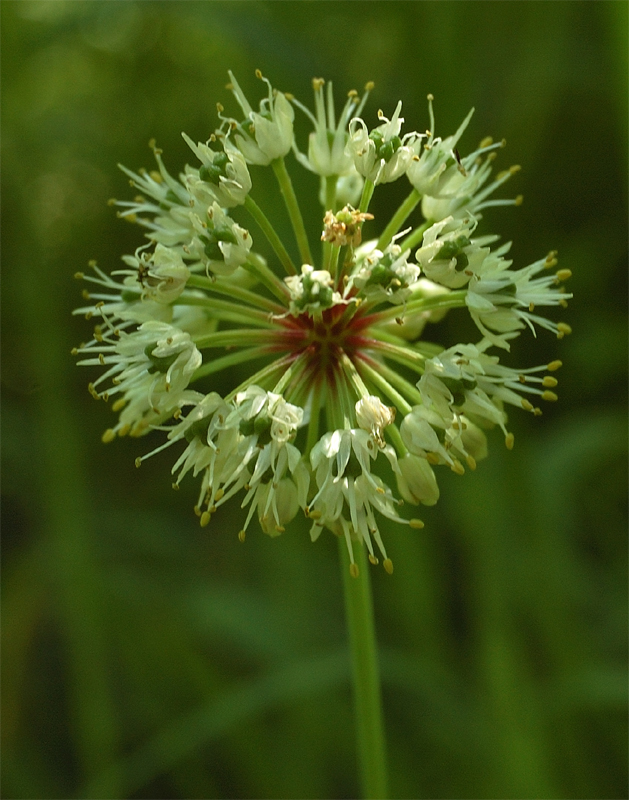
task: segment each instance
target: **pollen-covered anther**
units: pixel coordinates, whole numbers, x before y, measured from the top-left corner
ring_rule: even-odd
[[[375,218],[371,213],[357,211],[351,206],[347,205],[335,214],[331,209],[326,212],[324,219],[324,229],[321,235],[321,240],[332,244],[338,247],[348,245],[358,246],[362,238],[362,222]]]
[[[521,400],[521,405],[524,410],[529,411],[533,411],[534,407],[527,399],[523,398]]]
[[[570,269],[559,269],[556,274],[556,279],[559,283],[567,280],[572,277],[572,273]]]
[[[507,433],[505,437],[505,445],[508,450],[512,450],[514,446],[514,434],[512,433]]]
[[[453,459],[453,462],[451,466],[451,470],[456,473],[454,474],[462,475],[466,472],[461,462],[457,459]]]
[[[383,562],[383,566],[385,570],[388,574],[392,574],[393,572],[393,564],[390,558],[386,558]]]
[[[243,529],[239,531],[237,539],[243,544],[246,538],[246,531]]]
[[[203,529],[204,528],[210,523],[210,517],[212,516],[209,511],[204,511],[201,515],[201,520],[200,518],[199,523]]]
[[[547,390],[542,393],[542,399],[548,402],[555,402],[558,400],[558,396],[556,393],[549,390]]]
[[[572,329],[571,326],[563,322],[559,322],[557,325],[557,332],[558,330],[557,337],[558,339],[562,339],[563,337],[572,333]]]
[[[114,440],[116,436],[116,432],[112,429],[110,428],[105,431],[102,435],[101,439],[102,439],[103,443],[108,443]]]
[[[555,388],[558,384],[558,380],[551,376],[545,376],[542,380],[542,385],[547,388]]]
[[[553,360],[555,361],[550,362],[546,367],[548,371],[555,371],[562,367],[562,361],[560,360]]]
[[[142,457],[136,457],[135,462],[135,467],[139,469],[142,463]]]
[[[349,571],[352,578],[357,578],[359,575],[359,569],[357,564],[353,562],[352,562],[349,567]]]
[[[368,559],[372,565],[376,565],[379,563],[378,559],[375,555],[371,554],[369,554],[368,557]]]
[[[476,470],[477,465],[475,460],[474,457],[468,454],[466,457],[466,462],[468,466],[469,469],[473,471]]]
[[[411,528],[419,530],[424,528],[424,522],[421,520],[417,518],[412,518],[414,519],[409,520],[409,525]]]

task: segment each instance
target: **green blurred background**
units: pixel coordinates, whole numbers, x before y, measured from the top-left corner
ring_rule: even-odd
[[[393,797],[466,798],[627,798],[626,752],[626,352],[627,2],[39,2],[3,0],[2,13],[3,227],[3,796],[9,798],[267,798],[352,797],[358,793],[346,635],[336,543],[329,534],[311,545],[305,524],[274,541],[253,531],[241,546],[237,505],[202,530],[191,512],[197,485],[188,477],[178,495],[170,491],[170,455],[154,458],[136,472],[133,457],[152,448],[153,439],[100,443],[113,412],[90,397],[85,386],[96,373],[76,368],[69,349],[88,336],[89,323],[70,316],[83,288],[71,277],[94,257],[107,272],[142,242],[140,229],[117,220],[106,200],[132,194],[116,163],[153,168],[147,141],[154,136],[173,172],[193,159],[179,133],[205,140],[217,123],[215,102],[232,103],[224,87],[230,67],[250,94],[261,90],[252,73],[259,67],[279,87],[311,105],[311,77],[332,78],[339,93],[377,83],[364,115],[372,125],[378,108],[390,113],[401,98],[409,128],[427,128],[426,93],[436,97],[437,133],[450,134],[473,104],[477,111],[459,149],[465,154],[486,134],[508,139],[497,169],[523,164],[506,195],[524,194],[524,206],[488,212],[481,229],[514,240],[515,266],[523,266],[557,248],[575,296],[565,317],[575,332],[560,343],[549,334],[522,335],[508,363],[518,367],[561,358],[560,399],[539,418],[513,413],[516,448],[508,454],[498,433],[491,437],[491,455],[474,474],[441,476],[442,499],[423,513],[424,531],[384,527],[396,574],[373,572]],[[284,215],[271,182],[256,171],[253,196],[273,215]],[[436,332],[450,345],[474,334],[453,314]],[[381,218],[395,208],[406,190],[401,181],[374,203]]]

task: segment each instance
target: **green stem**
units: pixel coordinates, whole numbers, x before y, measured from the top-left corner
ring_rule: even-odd
[[[288,302],[290,295],[288,288],[268,266],[262,257],[257,256],[257,254],[250,254],[248,260],[241,266],[260,281],[264,285],[286,306]],[[279,309],[280,313],[285,313],[285,306]]]
[[[385,394],[398,408],[402,413],[406,414],[410,412],[412,407],[400,393],[382,375],[363,360],[358,361],[358,369],[365,374],[368,380]]]
[[[390,242],[420,201],[421,195],[414,187],[410,193],[397,210],[381,235],[376,245],[377,249],[383,251]]]
[[[249,377],[233,390],[225,397],[225,401],[229,402],[240,392],[245,390],[252,385],[257,384],[264,388],[263,384],[277,372],[286,368],[294,358],[293,354],[289,354],[277,359],[254,374]]]
[[[308,425],[307,440],[305,454],[306,458],[309,456],[310,452],[317,442],[319,438],[319,420],[322,403],[322,394],[324,390],[324,386],[322,380],[315,381],[312,393],[312,398],[310,412],[310,417]]]
[[[285,309],[273,301],[267,298],[232,283],[224,284],[220,278],[212,279],[205,276],[193,274],[189,278],[187,282],[187,286],[199,288],[211,292],[239,299],[251,305],[262,308],[274,313],[283,313]],[[284,292],[282,297],[286,296]]]
[[[338,176],[336,175],[329,176],[326,176],[325,181],[326,190],[325,197],[325,211],[330,210],[334,212],[336,209],[336,191]]]
[[[283,157],[274,160],[271,164],[275,174],[288,211],[289,215],[295,234],[302,263],[309,264],[313,264],[312,254],[311,254],[306,231],[301,212],[294,190],[290,176]]]
[[[234,329],[215,332],[201,336],[193,341],[198,349],[237,346],[252,344],[252,345],[259,344],[261,340],[273,344],[277,344],[278,340],[278,332],[275,330],[266,331],[262,330],[242,329]]]
[[[418,389],[414,386],[395,370],[390,368],[389,366],[381,362],[375,362],[374,368],[377,373],[392,386],[397,388],[408,400],[416,404],[422,404],[422,399],[421,394]],[[366,363],[365,359],[362,359],[362,364]],[[371,368],[371,363],[367,365]]]
[[[264,312],[249,308],[245,306],[232,303],[228,301],[222,301],[215,298],[205,296],[201,297],[192,296],[183,294],[177,299],[177,305],[199,306],[213,310],[213,319],[218,319],[265,328],[273,328],[274,326],[269,314]]]
[[[364,184],[362,193],[359,205],[359,212],[365,213],[367,210],[373,194],[374,193],[375,185],[372,181],[366,179]]]
[[[262,210],[248,194],[244,202],[245,207],[253,217],[263,232],[288,274],[296,274],[297,271],[291,259],[282,242],[268,219]]]
[[[412,231],[400,244],[402,250],[410,249],[421,243],[425,231],[434,224],[434,220],[428,220]]]
[[[240,363],[259,358],[269,354],[268,348],[264,347],[252,347],[245,350],[240,350],[222,357],[215,358],[199,367],[192,376],[191,383],[198,379],[217,372]]]
[[[358,566],[358,576],[353,578],[350,572],[350,558],[344,537],[338,537],[344,588],[346,616],[349,634],[353,668],[353,685],[359,764],[362,784],[362,796],[368,800],[382,800],[388,797],[386,751],[373,608],[369,567],[366,555],[366,548],[360,544],[353,544],[354,557]]]
[[[456,308],[457,307],[465,307],[465,298],[467,294],[467,290],[456,290],[449,293],[411,301],[402,307],[398,306],[393,306],[383,311],[377,312],[373,315],[374,319],[372,324],[381,322],[398,317],[402,317],[410,313],[421,311]]]

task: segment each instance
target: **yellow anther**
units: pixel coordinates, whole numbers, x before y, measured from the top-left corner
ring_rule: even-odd
[[[71,351],[71,355],[75,356],[78,355],[79,350],[75,347],[73,347]]]
[[[512,450],[514,446],[514,437],[513,433],[508,433],[505,437],[505,445],[508,450]]]
[[[357,564],[353,562],[352,562],[349,567],[349,571],[352,578],[357,578],[359,575],[359,569]]]
[[[99,363],[104,366],[105,364],[105,359],[103,354],[101,353],[99,353]]]
[[[525,384],[527,379],[526,380],[526,376],[522,374],[521,373],[518,377],[519,382],[523,384]]]
[[[483,138],[480,143],[479,145],[479,149],[481,149],[485,148],[489,146],[493,143],[493,138],[490,136],[486,136],[488,137]]]
[[[109,398],[109,394],[106,392],[105,391],[102,395],[102,400],[103,398],[104,402],[108,402]]]
[[[194,508],[193,510],[196,516],[199,517],[200,517],[201,513],[200,509],[198,506],[194,506]]]
[[[556,276],[559,281],[565,281],[569,279],[572,275],[572,273],[570,269],[561,269],[557,271]]]
[[[558,380],[555,378],[551,376],[545,376],[542,381],[542,385],[545,387],[549,388],[553,388],[558,385]]]
[[[313,78],[312,81],[312,86],[314,91],[318,91],[322,88],[326,81],[322,78]]]
[[[239,531],[238,536],[239,541],[242,543],[245,541],[246,537],[246,532],[243,528],[243,530]]]
[[[112,411],[117,412],[123,408],[124,407],[126,403],[126,399],[124,398],[119,398],[112,406]]]
[[[418,530],[423,528],[424,524],[422,520],[415,518],[410,520],[409,521],[409,527],[413,528]]]
[[[559,306],[565,309],[568,307],[568,304],[566,300],[564,299],[560,299],[559,302]]]
[[[557,324],[558,333],[557,336],[560,339],[567,335],[572,334],[572,328],[566,323],[561,322]]]
[[[139,469],[141,465],[142,461],[142,458],[138,456],[135,460],[135,467]]]
[[[223,498],[224,494],[225,494],[224,489],[220,488],[219,488],[215,496],[215,501],[219,501]]]
[[[209,524],[211,516],[211,514],[207,511],[206,511],[201,514],[200,521],[200,525],[201,527],[205,527]]]
[[[531,301],[528,307],[529,312],[531,313],[534,311],[535,307],[534,303],[532,302]]]
[[[83,289],[81,295],[82,293],[82,298],[85,300],[89,300],[90,298],[89,290]]]
[[[541,416],[543,412],[542,411],[539,407],[535,407],[533,411],[534,416]]]
[[[439,464],[439,456],[435,453],[430,453],[430,452],[426,454],[426,459],[430,464],[435,465]]]
[[[74,278],[78,280],[80,280],[84,278],[84,273],[79,271],[78,271],[74,274]]]
[[[560,360],[554,360],[547,365],[547,370],[551,371],[555,371],[559,369],[562,365],[562,361]]]
[[[108,443],[114,440],[116,436],[116,432],[112,429],[110,428],[105,431],[102,435],[101,439],[102,439],[103,443]]]
[[[85,318],[86,320],[90,320],[92,318],[93,314],[94,313],[90,311],[85,314]]]
[[[368,81],[365,85],[364,89],[367,93],[368,92],[372,91],[375,85],[376,84],[372,81]]]
[[[527,399],[523,398],[521,398],[521,405],[524,410],[528,411],[532,411],[534,407],[533,406]]]
[[[393,564],[391,560],[392,559],[386,558],[383,562],[383,566],[385,570],[388,574],[392,574],[393,572]]]
[[[280,533],[284,533],[286,529],[282,526],[280,525],[276,525],[275,528],[276,532]]]
[[[518,206],[522,205],[523,201],[523,195],[518,195],[515,199],[514,205]]]
[[[377,493],[382,494],[386,494],[385,490],[381,487],[379,485],[376,489]]]
[[[218,113],[222,113],[224,110],[224,108],[220,102],[216,102],[216,106]],[[234,85],[228,84],[227,83],[226,87],[228,90],[232,90]]]
[[[369,554],[368,557],[369,560],[372,565],[376,565],[379,563],[378,560],[373,554]]]
[[[263,77],[262,73],[260,69],[256,69],[255,72],[255,74],[256,78],[261,79],[263,79]]]
[[[555,402],[558,400],[558,396],[556,393],[549,390],[547,390],[542,393],[542,399],[549,402]]]
[[[174,481],[171,485],[173,490],[178,491],[180,488],[179,484],[175,482]]]
[[[311,511],[307,510],[307,516],[315,521],[320,519],[322,515],[321,511],[315,510]]]
[[[512,176],[513,175],[520,171],[522,166],[518,165],[513,165],[509,167],[509,172]]]
[[[434,99],[434,95],[431,93],[430,92],[427,96],[427,100],[432,102]]]
[[[475,459],[470,455],[469,454],[466,458],[466,462],[470,470],[475,470],[477,466]]]
[[[465,473],[465,469],[461,463],[458,459],[454,459],[453,463],[451,466],[451,470],[456,473],[454,474],[462,475]]]
[[[358,96],[358,92],[354,89],[352,89],[348,91],[347,96],[352,99],[357,97]]]

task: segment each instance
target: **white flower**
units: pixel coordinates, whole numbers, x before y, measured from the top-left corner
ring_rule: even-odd
[[[273,90],[270,82],[257,71],[256,75],[268,85],[268,96],[261,101],[259,113],[253,111],[245,96],[231,71],[229,71],[232,91],[245,116],[245,120],[235,126],[233,135],[236,145],[249,164],[268,165],[274,160],[285,156],[293,147],[293,127],[294,111],[291,104],[284,94]]]
[[[383,405],[379,397],[372,395],[368,395],[361,398],[355,405],[355,409],[356,417],[359,427],[371,434],[380,447],[384,447],[385,445],[382,435],[385,427],[389,425],[394,421],[396,413],[395,408]]]
[[[433,469],[426,459],[408,452],[398,462],[400,472],[396,475],[398,490],[403,499],[413,504],[433,505],[438,501],[440,493]]]
[[[419,266],[408,262],[409,250],[402,251],[401,247],[394,242],[387,246],[384,252],[374,249],[359,262],[360,266],[357,272],[351,277],[350,286],[356,286],[360,291],[360,295],[372,300],[387,300],[393,303],[403,303],[411,293],[410,286],[418,281],[420,270]]]
[[[196,196],[199,192],[208,191],[220,206],[228,208],[243,204],[252,186],[251,179],[245,159],[240,151],[226,138],[223,142],[223,151],[216,152],[207,144],[198,143],[197,146],[185,133],[181,133],[184,139],[199,159],[203,165],[196,173],[188,173],[186,182],[192,194]],[[198,199],[205,199],[202,193]]]
[[[301,153],[295,148],[295,153],[299,162],[308,169],[324,177],[331,176],[344,176],[354,172],[354,164],[352,156],[345,151],[348,138],[348,123],[353,114],[360,114],[373,85],[368,83],[364,97],[359,100],[357,92],[351,91],[337,122],[335,113],[332,83],[328,82],[326,99],[323,91],[324,79],[317,78],[312,81],[315,98],[315,115],[295,98],[291,101],[304,112],[314,124],[314,130],[309,136],[308,157]]]
[[[378,116],[384,122],[369,132],[363,120],[358,117],[352,119],[349,126],[350,138],[347,146],[348,152],[352,155],[357,172],[374,184],[393,182],[406,171],[413,152],[406,143],[416,137],[415,133],[406,134],[402,139],[399,135],[404,118],[400,117],[402,104],[399,102],[390,121],[379,111]]]
[[[156,321],[144,322],[134,333],[119,332],[119,336],[104,336],[92,346],[77,349],[78,353],[98,353],[98,357],[82,359],[78,365],[101,365],[110,368],[88,387],[93,396],[107,400],[118,393],[122,396],[114,405],[115,411],[127,406],[123,422],[105,434],[112,439],[116,432],[123,434],[133,429],[136,436],[148,430],[147,416],[157,424],[180,407],[188,397],[185,392],[193,373],[202,364],[202,357],[188,334],[171,325]],[[98,390],[99,385],[110,379],[113,385],[105,390]]]
[[[320,311],[345,302],[339,293],[334,291],[332,278],[328,270],[316,270],[312,265],[304,264],[301,268],[301,275],[287,276],[284,281],[290,292],[290,313],[294,316],[298,316],[304,312]]]
[[[344,429],[326,433],[312,449],[310,458],[318,490],[306,510],[314,523],[310,533],[313,540],[318,537],[323,526],[342,533],[347,543],[353,574],[357,574],[351,544],[351,538],[357,538],[368,547],[371,563],[377,563],[372,542],[372,536],[384,558],[384,566],[390,573],[393,567],[387,556],[374,515],[374,510],[394,521],[416,527],[423,527],[419,520],[406,521],[399,516],[395,507],[400,502],[395,500],[389,487],[378,477],[372,474],[370,462],[381,452],[385,455],[394,471],[398,471],[396,453],[390,446],[379,446],[371,434],[361,429]]]
[[[560,284],[571,276],[570,270],[560,270],[555,273],[539,278],[533,277],[556,265],[555,253],[551,253],[546,257],[520,270],[512,271],[508,269],[511,263],[494,254],[485,258],[476,270],[468,286],[468,291],[465,299],[472,318],[483,335],[496,346],[509,350],[509,334],[528,326],[535,335],[534,323],[553,332],[561,339],[571,329],[564,323],[557,323],[533,313],[537,306],[566,306],[571,294],[566,294]]]
[[[127,286],[140,288],[142,299],[149,299],[159,303],[169,304],[176,300],[184,290],[190,274],[189,270],[177,252],[158,243],[155,248],[154,253],[143,252],[143,248],[138,248],[134,256],[123,256],[123,261],[134,270],[125,282]],[[118,271],[111,274],[129,274],[128,271]]]
[[[198,216],[191,214],[195,235],[190,244],[185,250],[191,256],[199,260],[205,267],[206,271],[223,276],[232,275],[238,267],[243,265],[247,261],[253,242],[251,235],[248,231],[240,226],[223,211],[216,201],[207,210],[203,222]]]

